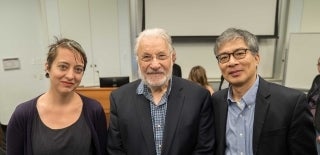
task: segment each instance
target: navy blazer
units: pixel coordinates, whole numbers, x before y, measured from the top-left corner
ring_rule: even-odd
[[[162,155],[178,155],[201,154],[213,155],[214,140],[213,117],[213,112],[210,94],[207,90],[198,85],[184,79],[176,77],[173,77],[171,91],[168,98],[166,117],[162,149]],[[124,154],[131,155],[156,155],[150,107],[150,102],[142,95],[137,95],[136,90],[141,80],[136,81],[123,86],[113,91],[110,96],[111,111],[110,118],[110,124],[108,132],[108,144],[107,148],[109,154],[120,155]]]
[[[253,144],[252,148],[255,155],[316,155],[317,153],[315,143],[315,132],[313,126],[311,113],[308,109],[308,107],[305,94],[299,91],[268,82],[260,77],[255,106],[253,130]],[[215,132],[216,138],[215,150],[217,155],[225,155],[226,141],[226,124],[228,107],[227,98],[228,88],[220,91],[215,92],[212,97],[213,103],[215,123],[216,128]]]

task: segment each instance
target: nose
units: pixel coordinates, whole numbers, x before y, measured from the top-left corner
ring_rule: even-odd
[[[68,69],[65,76],[69,79],[73,79],[74,77],[74,70],[70,68],[71,69]]]
[[[150,67],[154,69],[160,68],[161,65],[160,64],[159,60],[155,57],[151,60]]]
[[[238,62],[238,60],[234,58],[235,57],[231,54],[228,62],[229,64],[233,64],[237,62]]]

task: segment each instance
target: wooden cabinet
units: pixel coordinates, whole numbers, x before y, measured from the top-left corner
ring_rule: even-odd
[[[76,89],[76,92],[85,96],[95,99],[100,102],[103,108],[106,115],[107,121],[107,123],[109,123],[110,117],[110,106],[109,97],[111,92],[117,88],[117,87],[104,88],[96,87],[80,87]]]

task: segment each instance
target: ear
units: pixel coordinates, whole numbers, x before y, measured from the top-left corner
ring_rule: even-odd
[[[176,60],[176,52],[174,51],[173,50],[172,57],[173,62],[177,61]]]
[[[49,66],[48,63],[45,63],[45,71],[47,74],[49,70]]]
[[[254,55],[255,61],[256,59],[256,65],[258,68],[258,66],[260,62],[260,57],[259,53],[258,53]]]
[[[49,78],[49,66],[47,62],[45,65],[45,74],[46,78]]]

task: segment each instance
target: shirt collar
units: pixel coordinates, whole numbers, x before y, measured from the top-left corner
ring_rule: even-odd
[[[256,100],[256,96],[259,84],[259,77],[258,74],[255,82],[251,87],[243,96],[241,99],[245,104],[250,105],[254,104]],[[230,103],[235,102],[232,97],[232,86],[230,86],[228,90],[228,94],[227,99],[229,102],[227,103],[232,104]]]

